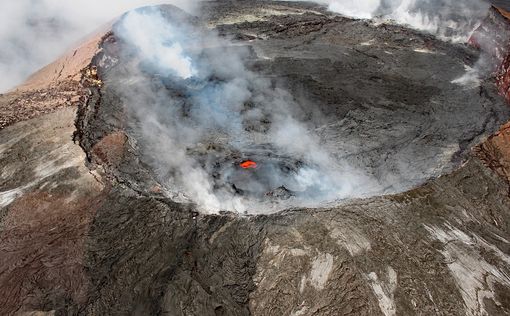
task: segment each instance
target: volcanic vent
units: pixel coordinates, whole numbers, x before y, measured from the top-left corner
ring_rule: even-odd
[[[302,11],[299,22],[286,21],[294,15],[270,15],[264,29],[257,29],[257,22],[238,24],[221,24],[222,18],[215,16],[216,30],[207,29],[203,21],[168,6],[131,11],[117,22],[111,34],[104,39],[103,51],[95,60],[99,75],[95,115],[81,115],[82,129],[100,129],[92,134],[99,138],[112,131],[123,130],[133,148],[131,166],[109,171],[123,181],[143,190],[151,183],[157,185],[159,192],[177,201],[194,201],[202,211],[272,212],[298,206],[318,206],[341,200],[403,191],[447,172],[460,165],[471,146],[496,129],[508,116],[508,110],[501,100],[493,97],[496,93],[493,85],[482,83],[475,88],[459,85],[455,79],[464,75],[466,64],[476,62],[477,52],[469,48],[440,41],[431,36],[393,25],[378,26],[334,16],[317,7]],[[90,139],[83,142],[93,146],[98,140]],[[281,29],[281,18],[289,28]],[[246,5],[245,11],[257,10]],[[286,37],[286,45],[279,40]],[[317,24],[323,31],[317,33]]]

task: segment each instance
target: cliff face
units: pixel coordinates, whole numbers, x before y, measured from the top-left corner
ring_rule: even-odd
[[[504,59],[499,68],[496,75],[496,82],[502,97],[503,95],[510,104],[510,55],[507,55]]]
[[[501,63],[507,54],[508,49],[508,41],[510,38],[510,29],[508,25],[509,14],[505,10],[492,6],[489,11],[487,17],[483,20],[478,28],[474,31],[469,40],[469,43],[484,50],[496,59],[496,62]]]
[[[496,85],[500,93],[510,105],[510,13],[500,8],[492,7],[487,17],[482,23],[472,36],[471,43],[477,46],[490,55],[492,60],[492,64]],[[505,124],[498,133],[490,137],[486,142],[475,148],[475,152],[490,168],[494,170],[505,179],[510,180],[510,128],[509,124]]]
[[[507,32],[510,28],[510,13],[502,9],[497,10],[504,18],[506,24],[506,28],[502,26],[503,31],[497,30],[498,35],[501,32],[503,35],[503,39],[507,39],[506,49],[506,53],[502,53],[504,57],[496,73],[496,83],[501,93],[506,99],[510,104],[510,38]]]
[[[305,3],[242,1],[207,1],[200,21],[237,42],[222,50],[250,46],[249,65],[262,76],[271,77],[295,95],[306,96],[308,108],[315,105],[327,118],[321,128],[326,143],[335,148],[347,145],[361,150],[352,153],[351,160],[387,176],[403,160],[430,176],[430,180],[402,193],[330,203],[319,208],[298,208],[270,215],[208,214],[198,213],[195,205],[170,198],[148,163],[132,125],[132,118],[116,89],[119,79],[124,86],[132,82],[121,76],[130,64],[117,57],[122,44],[115,32],[106,33],[34,77],[27,85],[2,97],[14,96],[8,108],[29,113],[14,117],[0,132],[0,315],[435,315],[504,315],[510,313],[510,203],[509,188],[510,160],[508,124],[496,132],[510,117],[510,111],[491,81],[483,81],[476,89],[451,83],[464,73],[465,61],[474,62],[478,56],[472,49],[443,42],[402,27],[350,20],[330,13],[323,8]],[[60,85],[60,77],[71,80],[77,107],[58,108],[59,99],[44,93]],[[27,111],[25,93],[37,93],[45,98],[33,101],[51,113]],[[163,6],[159,9],[171,17],[176,8]],[[488,139],[472,154],[470,149],[490,135]],[[149,80],[163,87],[160,75]]]
[[[489,60],[491,70],[495,75],[497,85],[501,94],[510,102],[510,53],[510,13],[503,9],[492,6],[490,10],[488,16],[474,32],[469,41],[471,44],[481,49]]]
[[[475,148],[475,152],[481,160],[503,178],[510,181],[510,124],[506,123],[498,132],[483,143]]]

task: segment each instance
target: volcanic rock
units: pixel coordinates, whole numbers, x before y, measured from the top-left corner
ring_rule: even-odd
[[[287,199],[291,198],[294,194],[286,188],[284,186],[280,186],[280,187],[266,193],[266,196],[274,198],[283,199]]]
[[[100,35],[31,78],[25,85],[0,97],[0,166],[0,315],[472,315],[510,315],[510,160],[508,122],[510,111],[491,76],[474,88],[451,82],[464,74],[465,66],[473,66],[481,52],[467,46],[443,42],[429,35],[391,24],[376,25],[366,20],[352,20],[326,11],[324,7],[303,2],[207,1],[199,18],[181,17],[208,26],[241,45],[250,46],[249,67],[308,102],[302,112],[305,119],[323,113],[315,127],[326,147],[359,168],[366,169],[387,187],[368,197],[334,201],[311,207],[304,206],[245,216],[228,210],[214,215],[197,211],[197,205],[159,178],[141,147],[131,116],[114,90],[127,64],[117,57],[122,44],[114,31]],[[169,16],[181,15],[175,7],[161,6],[157,8]],[[283,187],[276,194],[289,192]]]

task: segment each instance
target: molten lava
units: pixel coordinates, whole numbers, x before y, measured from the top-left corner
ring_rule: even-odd
[[[257,167],[257,163],[253,161],[249,160],[247,160],[243,162],[239,165],[244,169],[255,169]]]

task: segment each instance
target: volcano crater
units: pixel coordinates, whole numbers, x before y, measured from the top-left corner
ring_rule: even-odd
[[[309,11],[302,15],[270,16],[264,21],[214,25],[213,30],[205,30],[212,23],[207,14],[200,20],[168,6],[141,9],[142,14],[155,14],[181,35],[162,44],[171,47],[178,44],[185,59],[190,65],[190,76],[184,77],[167,71],[149,59],[126,32],[125,25],[129,16],[124,16],[103,41],[101,53],[93,61],[101,83],[77,120],[83,136],[81,143],[88,152],[104,137],[121,129],[130,139],[126,157],[120,165],[105,167],[106,172],[141,191],[148,192],[155,186],[163,188],[158,193],[175,200],[196,202],[204,212],[223,210],[252,213],[269,213],[297,207],[318,207],[348,199],[398,193],[421,185],[429,180],[451,172],[463,163],[472,147],[497,130],[510,116],[510,112],[490,81],[483,81],[475,88],[455,82],[478,57],[477,52],[466,46],[444,42],[431,36],[396,25],[387,25],[383,28],[362,20],[350,20],[328,12]],[[289,32],[301,18],[319,23],[321,28],[303,26],[301,32]],[[245,169],[239,165],[246,160],[253,160],[258,167]],[[225,6],[222,10],[214,9],[215,14],[229,15],[229,10],[240,10]],[[258,10],[245,3],[243,10]],[[204,48],[197,51],[198,42]]]

